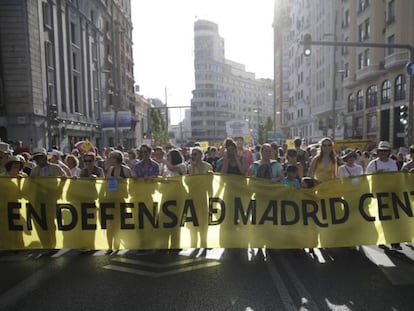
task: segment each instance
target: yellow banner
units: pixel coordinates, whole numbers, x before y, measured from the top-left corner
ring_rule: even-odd
[[[385,173],[330,181],[311,189],[298,189],[257,179],[220,174],[161,178],[149,180],[137,179],[108,179],[14,178],[0,178],[0,249],[75,248],[100,249],[156,249],[201,247],[216,248],[241,248],[254,247],[283,248],[332,247],[383,244],[406,241],[413,242],[414,230],[413,214],[414,174],[406,173]]]

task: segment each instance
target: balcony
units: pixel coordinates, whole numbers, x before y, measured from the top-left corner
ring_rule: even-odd
[[[396,50],[394,53],[385,57],[385,61],[384,68],[388,70],[399,66],[405,65],[409,60],[409,56],[407,51]]]
[[[385,73],[384,66],[382,62],[379,62],[379,63],[366,66],[358,71],[356,74],[356,81],[359,82],[381,75]]]

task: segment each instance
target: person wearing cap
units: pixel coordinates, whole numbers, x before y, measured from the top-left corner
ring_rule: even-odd
[[[387,141],[380,141],[377,148],[377,157],[368,163],[366,170],[366,174],[378,173],[383,172],[394,172],[399,170],[395,161],[390,158],[391,150],[391,144]]]
[[[10,145],[8,143],[0,142],[0,177],[2,174],[6,174],[5,164],[7,163],[9,157],[12,155],[13,151],[14,150],[10,149]]]
[[[49,162],[47,156],[47,152],[45,148],[34,148],[33,153],[33,160],[35,161],[37,165],[33,168],[30,174],[30,177],[49,176],[64,177],[68,177],[61,167],[59,165],[52,163]]]
[[[345,149],[341,158],[344,162],[344,164],[338,167],[338,178],[353,177],[358,176],[363,174],[363,170],[361,165],[357,164],[356,163],[357,155],[355,151],[351,149]]]
[[[71,171],[67,165],[61,160],[62,152],[56,149],[53,149],[48,152],[49,160],[52,163],[56,164],[61,167],[64,172],[65,170],[65,172],[67,176],[71,176]]]
[[[409,172],[413,172],[414,170],[414,145],[412,145],[409,147],[410,161],[407,162],[402,166],[401,171]]]
[[[0,176],[11,177],[28,177],[28,175],[22,171],[25,162],[23,156],[19,155],[15,156],[13,156],[9,157],[5,165],[6,172],[4,175],[0,175]]]

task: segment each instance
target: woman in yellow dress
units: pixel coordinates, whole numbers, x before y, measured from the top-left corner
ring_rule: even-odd
[[[319,182],[323,182],[337,177],[337,161],[333,142],[330,138],[326,137],[320,141],[320,147],[318,152],[316,156],[312,160],[310,165],[309,176],[313,178]]]

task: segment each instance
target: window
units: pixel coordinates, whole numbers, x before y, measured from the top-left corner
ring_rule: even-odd
[[[358,41],[360,41],[360,42],[364,40],[364,25],[362,24],[361,23],[358,27]]]
[[[395,35],[393,34],[394,35],[390,35],[387,39],[387,44],[395,44]],[[390,55],[394,53],[394,47],[388,47],[387,50],[387,55]]]
[[[369,0],[358,0],[358,13],[360,13],[364,11],[369,5]]]
[[[369,52],[368,48],[367,50],[363,51],[362,53],[358,54],[358,69],[362,69],[370,65]]]
[[[42,4],[43,18],[43,24],[45,28],[52,29],[53,27],[52,8],[50,4],[48,3],[44,3]]]
[[[356,110],[356,111],[363,110],[363,105],[364,95],[363,90],[359,90],[357,93]]]
[[[391,24],[395,22],[395,0],[392,0],[388,2],[387,14],[387,18],[386,23],[387,25]]]
[[[377,89],[377,85],[371,85],[367,90],[367,108],[373,107],[377,106],[377,95],[378,91]]]
[[[394,99],[396,100],[400,100],[405,99],[405,77],[404,75],[400,75],[395,79],[394,92]]]
[[[370,35],[370,23],[369,19],[366,19],[364,23],[364,35],[363,40],[365,40],[369,39]]]
[[[348,112],[353,112],[355,108],[355,95],[351,93],[350,95],[349,93],[348,100]]]
[[[348,8],[344,13],[343,21],[342,26],[344,28],[348,27],[350,24],[350,13]]]
[[[385,80],[382,85],[381,90],[381,104],[385,104],[390,103],[391,99],[391,84],[389,80]]]

